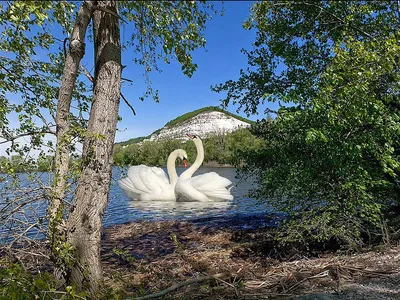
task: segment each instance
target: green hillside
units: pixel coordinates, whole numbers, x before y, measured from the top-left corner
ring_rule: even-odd
[[[138,137],[130,139],[126,141],[120,142],[115,143],[115,145],[119,145],[123,146],[141,142],[145,139],[151,137],[149,136],[145,136],[143,137]]]
[[[219,107],[215,106],[208,106],[203,108],[192,111],[184,114],[170,121],[164,125],[164,127],[168,127],[170,128],[174,126],[178,125],[192,118],[201,113],[208,112],[216,111],[220,112],[237,119],[244,122],[251,124],[255,123],[255,122],[237,115],[226,111]],[[160,128],[155,131],[149,135],[144,137],[139,137],[133,138],[123,142],[116,143],[116,145],[120,145],[123,146],[141,142],[145,139],[149,138],[152,134],[155,134],[161,131],[162,128]]]
[[[192,118],[201,113],[206,112],[218,111],[227,115],[235,118],[244,122],[250,123],[251,124],[255,122],[224,110],[219,107],[215,106],[209,106],[200,109],[189,112],[178,117],[170,121],[166,124],[165,123],[165,127],[170,127],[181,124],[187,120]]]

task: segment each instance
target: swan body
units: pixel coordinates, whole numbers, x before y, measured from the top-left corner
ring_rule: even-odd
[[[143,165],[131,166],[128,171],[128,177],[119,180],[119,185],[132,200],[155,201],[175,201],[175,197],[174,188],[178,178],[175,167],[175,162],[178,157],[182,159],[186,166],[187,153],[181,149],[177,149],[169,155],[167,163],[167,170],[169,177],[169,179],[164,171],[158,167],[150,167]]]
[[[233,197],[227,187],[233,183],[230,180],[217,174],[216,172],[211,172],[193,177],[192,176],[196,170],[200,167],[204,159],[204,150],[202,142],[199,137],[192,135],[188,135],[190,139],[192,139],[196,146],[197,152],[197,156],[195,161],[191,167],[181,174],[175,186],[176,201],[181,202],[197,202],[220,201],[232,200]]]

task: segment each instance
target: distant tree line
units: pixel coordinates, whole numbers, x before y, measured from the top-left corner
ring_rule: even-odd
[[[16,173],[37,171],[38,172],[53,172],[55,168],[54,159],[54,155],[39,155],[36,159],[32,158],[28,158],[20,155],[13,155],[10,157],[0,156],[0,173],[10,173],[8,174]],[[70,167],[75,164],[79,164],[81,160],[74,155],[70,158],[69,163]]]
[[[33,171],[48,172],[54,170],[54,157],[50,155],[44,156],[39,156],[36,160],[32,159],[27,159],[20,155],[13,155],[8,158],[4,156],[0,156],[0,173],[8,173]]]
[[[191,141],[185,142],[181,140],[166,140],[164,141],[147,141],[140,143],[133,143],[129,145],[119,144],[115,145],[114,156],[114,164],[119,166],[144,164],[154,166],[165,166],[169,155],[173,150],[181,148],[185,150],[188,154],[188,162],[193,163],[197,154],[195,146]],[[249,129],[244,128],[233,132],[221,133],[203,139],[205,155],[204,163],[211,165],[240,165],[243,159],[238,157],[239,152],[254,151],[261,149],[265,142],[261,139],[257,138],[251,133]],[[13,155],[10,157],[0,156],[0,173],[37,171],[40,172],[50,172],[54,171],[54,155],[40,155],[36,160],[31,158],[27,159],[20,155]],[[77,162],[76,158],[71,158],[70,164]]]
[[[141,143],[136,143],[128,145],[116,145],[114,152],[114,163],[117,165],[137,165],[142,164],[156,166],[165,166],[168,156],[173,150],[181,148],[185,150],[188,154],[188,159],[189,163],[193,163],[197,155],[195,146],[191,141],[185,142],[181,140],[167,140],[163,141],[145,141]],[[240,164],[237,153],[240,151],[250,150],[254,151],[262,147],[264,141],[255,137],[248,129],[241,129],[233,132],[221,133],[203,139],[205,155],[204,164],[233,165]]]

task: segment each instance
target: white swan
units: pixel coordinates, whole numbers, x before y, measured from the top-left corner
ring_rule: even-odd
[[[178,157],[182,159],[186,168],[187,153],[181,149],[177,149],[170,153],[167,162],[167,170],[169,178],[161,168],[157,167],[150,167],[143,165],[131,166],[128,171],[128,177],[119,180],[119,185],[129,197],[133,200],[158,201],[174,201],[175,197],[174,188],[177,181],[178,177],[175,167],[175,162]]]
[[[211,172],[196,176],[192,178],[192,176],[196,170],[200,167],[204,159],[204,151],[203,144],[200,138],[194,135],[188,135],[191,140],[195,143],[197,151],[197,156],[195,161],[191,167],[181,174],[175,186],[175,190],[176,200],[179,202],[190,202],[194,201],[198,202],[231,200],[234,198],[230,193],[230,189],[226,188],[233,183],[229,179],[222,177],[215,172]]]

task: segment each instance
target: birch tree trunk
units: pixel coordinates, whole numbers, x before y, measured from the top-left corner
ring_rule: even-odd
[[[92,296],[96,294],[103,280],[100,258],[101,223],[108,202],[112,168],[112,155],[117,122],[121,83],[121,56],[120,33],[118,18],[109,12],[118,13],[117,1],[98,1],[93,17],[95,52],[95,77],[93,99],[88,128],[83,147],[83,169],[78,184],[75,204],[75,208],[68,218],[67,225],[67,240],[75,249],[75,255],[76,261],[69,271],[69,282],[76,285],[80,290],[85,283],[89,284]]]
[[[78,11],[77,16],[70,39],[69,48],[66,54],[65,63],[60,90],[59,91],[56,118],[56,127],[57,145],[55,159],[55,176],[53,186],[53,193],[51,197],[50,204],[47,212],[49,221],[49,227],[48,232],[52,253],[52,258],[56,265],[55,274],[57,278],[61,279],[63,271],[59,269],[63,263],[59,257],[60,245],[65,239],[65,224],[62,213],[64,208],[63,201],[65,195],[66,179],[68,171],[69,157],[69,138],[68,134],[69,126],[68,120],[72,97],[78,73],[80,62],[85,52],[85,37],[88,25],[90,22],[93,11],[94,5],[92,1],[84,1]]]

